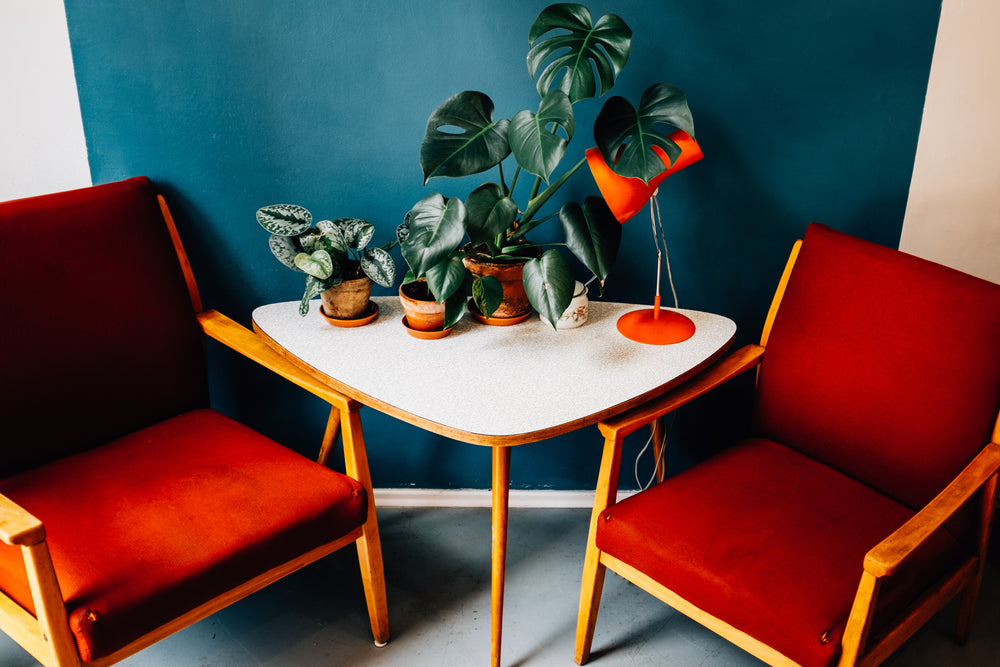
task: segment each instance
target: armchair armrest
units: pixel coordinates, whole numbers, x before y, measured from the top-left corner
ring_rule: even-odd
[[[607,437],[616,434],[622,438],[654,420],[672,411],[759,364],[765,348],[759,345],[747,345],[714,364],[677,387],[646,403],[624,412],[599,424],[600,431]]]
[[[348,410],[352,403],[348,398],[328,387],[292,361],[277,352],[255,333],[214,309],[197,313],[197,318],[203,330],[207,335],[319,397],[341,410]]]
[[[45,532],[42,522],[4,495],[0,494],[0,541],[13,546],[32,546],[45,541]]]
[[[864,570],[879,578],[890,574],[920,545],[956,513],[971,496],[990,481],[1000,469],[1000,444],[990,442],[950,484],[908,521],[868,552],[864,560]]]

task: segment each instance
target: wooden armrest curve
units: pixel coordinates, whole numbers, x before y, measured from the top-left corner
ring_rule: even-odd
[[[925,506],[898,529],[869,551],[864,560],[864,570],[877,577],[882,577],[890,574],[918,547],[955,514],[972,495],[986,484],[1000,469],[1000,444],[990,442],[957,477]]]
[[[346,410],[351,408],[352,401],[318,380],[299,365],[293,362],[275,350],[257,334],[215,310],[209,310],[196,314],[204,332],[209,336],[259,364],[323,399],[339,409]]]
[[[45,531],[42,522],[8,497],[0,494],[0,540],[9,545],[22,546],[32,546],[45,541]]]
[[[598,424],[601,431],[607,438],[617,434],[622,437],[702,395],[731,379],[760,364],[764,349],[761,345],[747,345],[724,358],[676,387],[645,403],[606,420]]]

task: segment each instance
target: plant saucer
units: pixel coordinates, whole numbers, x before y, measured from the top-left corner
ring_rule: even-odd
[[[432,340],[444,338],[450,334],[454,328],[454,326],[447,328],[449,329],[425,331],[411,328],[408,323],[407,318],[403,315],[402,323],[407,332],[413,337],[424,340]]]
[[[379,305],[370,299],[364,313],[360,318],[348,319],[340,319],[331,317],[325,313],[322,305],[320,305],[319,311],[323,318],[329,323],[335,326],[342,327],[358,327],[372,322],[379,314]]]
[[[513,325],[521,322],[528,318],[533,312],[530,310],[524,314],[512,317],[487,317],[483,315],[475,304],[474,300],[470,299],[467,304],[467,309],[479,322],[490,325],[499,326],[504,326]]]

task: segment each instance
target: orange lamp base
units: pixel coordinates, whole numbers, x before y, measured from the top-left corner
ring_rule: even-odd
[[[645,344],[662,345],[679,343],[691,338],[695,332],[695,325],[691,319],[680,313],[673,311],[652,308],[629,312],[619,318],[617,325],[619,332],[628,339]]]

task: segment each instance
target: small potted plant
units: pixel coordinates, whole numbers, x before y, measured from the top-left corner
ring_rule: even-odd
[[[434,299],[447,307],[446,327],[462,316],[469,294],[481,318],[518,318],[505,307],[520,300],[529,313],[532,306],[553,327],[570,303],[576,282],[567,259],[557,250],[529,243],[527,235],[548,220],[559,220],[566,246],[599,280],[601,288],[616,258],[622,228],[601,196],[587,197],[583,203],[567,202],[557,212],[543,213],[542,209],[565,182],[588,161],[584,158],[558,176],[557,170],[575,133],[574,104],[610,90],[629,57],[632,32],[621,18],[610,13],[593,22],[589,9],[577,4],[555,4],[544,9],[533,22],[528,37],[527,69],[541,98],[537,111],[522,110],[509,119],[493,119],[494,102],[483,92],[463,91],[445,100],[429,117],[419,155],[425,184],[432,178],[466,176],[497,168],[498,180],[480,185],[465,200],[436,193],[421,199],[408,213],[397,231],[402,254],[411,269],[404,282],[423,279]],[[618,175],[649,180],[665,169],[659,150],[673,163],[682,151],[668,135],[675,128],[694,136],[693,122],[684,92],[663,82],[647,88],[637,109],[622,97],[609,97],[594,123],[594,138],[604,160]],[[514,172],[508,180],[503,165],[513,155]],[[523,207],[514,200],[526,192]],[[515,274],[505,286],[503,273]]]
[[[322,299],[321,313],[334,323],[354,323],[373,316],[377,311],[370,299],[373,282],[390,288],[395,280],[395,264],[389,252],[396,244],[395,239],[379,247],[367,247],[375,232],[375,226],[366,220],[347,218],[320,221],[312,225],[313,216],[306,208],[290,204],[276,204],[260,208],[256,214],[257,222],[270,233],[269,246],[273,255],[286,267],[306,274],[305,289],[299,309],[300,316],[309,313],[309,301],[319,295]]]

